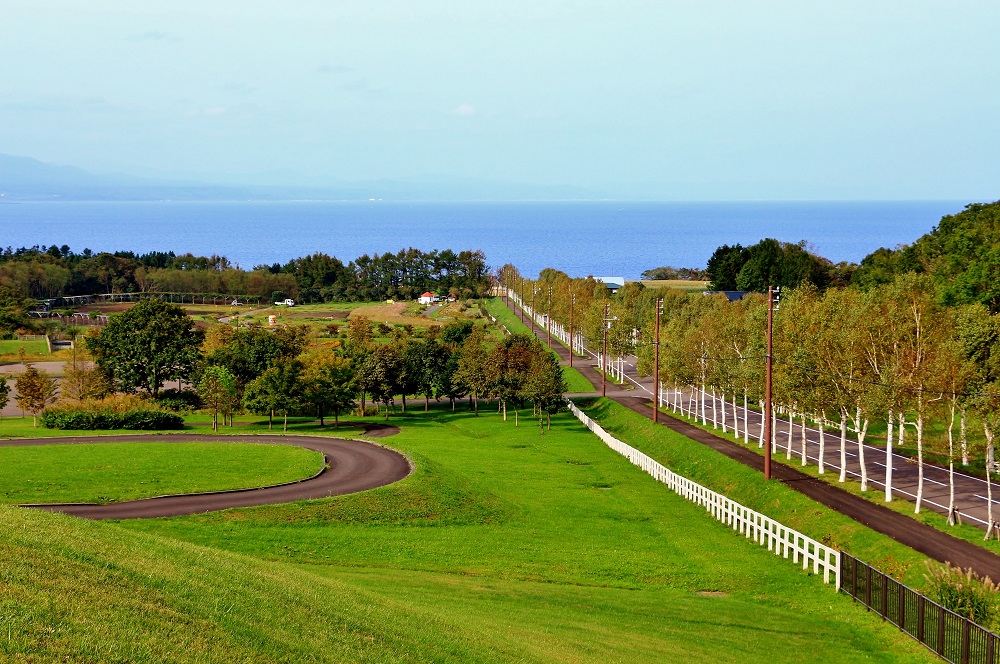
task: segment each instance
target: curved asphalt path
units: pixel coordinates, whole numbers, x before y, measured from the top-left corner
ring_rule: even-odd
[[[130,519],[188,515],[234,508],[282,503],[354,493],[390,484],[407,477],[413,469],[407,459],[396,451],[365,441],[306,436],[214,436],[183,434],[169,434],[10,440],[0,443],[4,446],[32,446],[52,444],[87,444],[117,442],[238,442],[293,445],[317,451],[324,455],[326,467],[317,475],[297,482],[261,488],[205,493],[164,496],[109,504],[63,504],[21,505],[53,512],[59,512],[90,519]],[[365,433],[377,438],[398,433],[398,428],[376,425]]]

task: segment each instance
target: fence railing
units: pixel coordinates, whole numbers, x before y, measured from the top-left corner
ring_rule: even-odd
[[[824,583],[834,583],[839,589],[841,581],[841,553],[814,540],[770,518],[672,471],[645,454],[608,434],[601,426],[584,413],[573,402],[568,403],[569,410],[607,445],[675,492],[688,500],[704,507],[713,517],[783,558],[788,559],[817,575],[822,573]]]
[[[841,590],[850,595],[946,660],[955,664],[993,664],[996,660],[997,636],[976,623],[949,610],[876,569],[846,553],[841,553]]]

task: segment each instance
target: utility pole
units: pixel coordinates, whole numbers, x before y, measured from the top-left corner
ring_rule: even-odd
[[[602,397],[606,396],[606,390],[608,366],[607,349],[607,333],[611,323],[615,318],[610,318],[610,303],[605,303],[602,331],[603,335],[602,344],[602,363]]]
[[[569,356],[569,365],[572,369],[574,358],[574,344],[575,340],[574,335],[574,318],[575,294],[571,294],[571,300],[569,324],[570,353]]]
[[[548,295],[546,317],[547,345],[551,351],[551,315],[552,293],[552,287],[549,287],[548,291]]]
[[[535,306],[534,308],[535,301],[535,297],[538,291],[537,286],[533,286],[532,289],[531,306],[530,304],[531,311],[530,316],[531,314],[532,321],[530,329],[531,332],[534,332],[535,328]]]
[[[765,441],[764,472],[764,479],[769,481],[771,477],[772,431],[772,379],[773,357],[772,352],[773,330],[773,315],[776,292],[780,292],[780,288],[768,287],[768,304],[765,381],[764,427]]]
[[[520,279],[520,299],[519,306],[521,323],[524,324],[524,280],[523,275]]]
[[[658,418],[660,395],[659,366],[660,325],[660,318],[663,299],[659,297],[656,301],[655,310],[654,342],[654,396],[653,419],[654,424],[658,422]]]

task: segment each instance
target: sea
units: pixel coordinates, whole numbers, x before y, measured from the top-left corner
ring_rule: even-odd
[[[944,215],[960,212],[967,202],[953,201],[806,202],[641,202],[451,203],[343,202],[91,202],[47,201],[0,204],[0,247],[67,245],[74,251],[170,251],[200,255],[222,255],[243,268],[281,263],[320,251],[347,262],[363,254],[373,255],[413,247],[424,251],[477,249],[485,252],[489,266],[495,268],[510,262],[528,277],[549,266],[574,276],[618,276],[637,280],[643,271],[662,266],[703,268],[715,249],[724,244],[751,245],[766,237],[794,243],[805,241],[810,250],[835,262],[858,262],[876,249],[911,243],[936,225]]]

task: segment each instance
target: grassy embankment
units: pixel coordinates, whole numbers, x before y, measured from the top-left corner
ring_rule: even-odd
[[[131,442],[76,445],[63,445],[28,447],[0,447],[0,503],[80,502],[103,503],[139,499],[153,496],[258,487],[293,481],[314,475],[323,467],[323,457],[320,453],[298,447],[282,445],[220,443],[156,443]]]
[[[537,427],[504,423],[493,413],[476,418],[439,409],[406,417],[402,434],[387,441],[411,455],[418,470],[403,482],[352,496],[170,519],[103,523],[0,507],[4,591],[0,598],[8,638],[0,640],[0,654],[37,660],[318,661],[801,661],[805,652],[823,653],[824,661],[933,661],[928,652],[798,568],[738,536],[613,453],[567,414],[554,418],[553,431],[540,436]]]
[[[504,326],[512,333],[530,333],[529,327],[520,321],[519,317],[506,307],[502,298],[494,297],[485,299],[485,306],[488,312],[496,318],[498,323]],[[577,369],[563,366],[563,376],[567,383],[568,393],[590,393],[595,391],[595,387]],[[553,337],[553,343],[563,343]],[[582,362],[588,360],[581,357]]]

